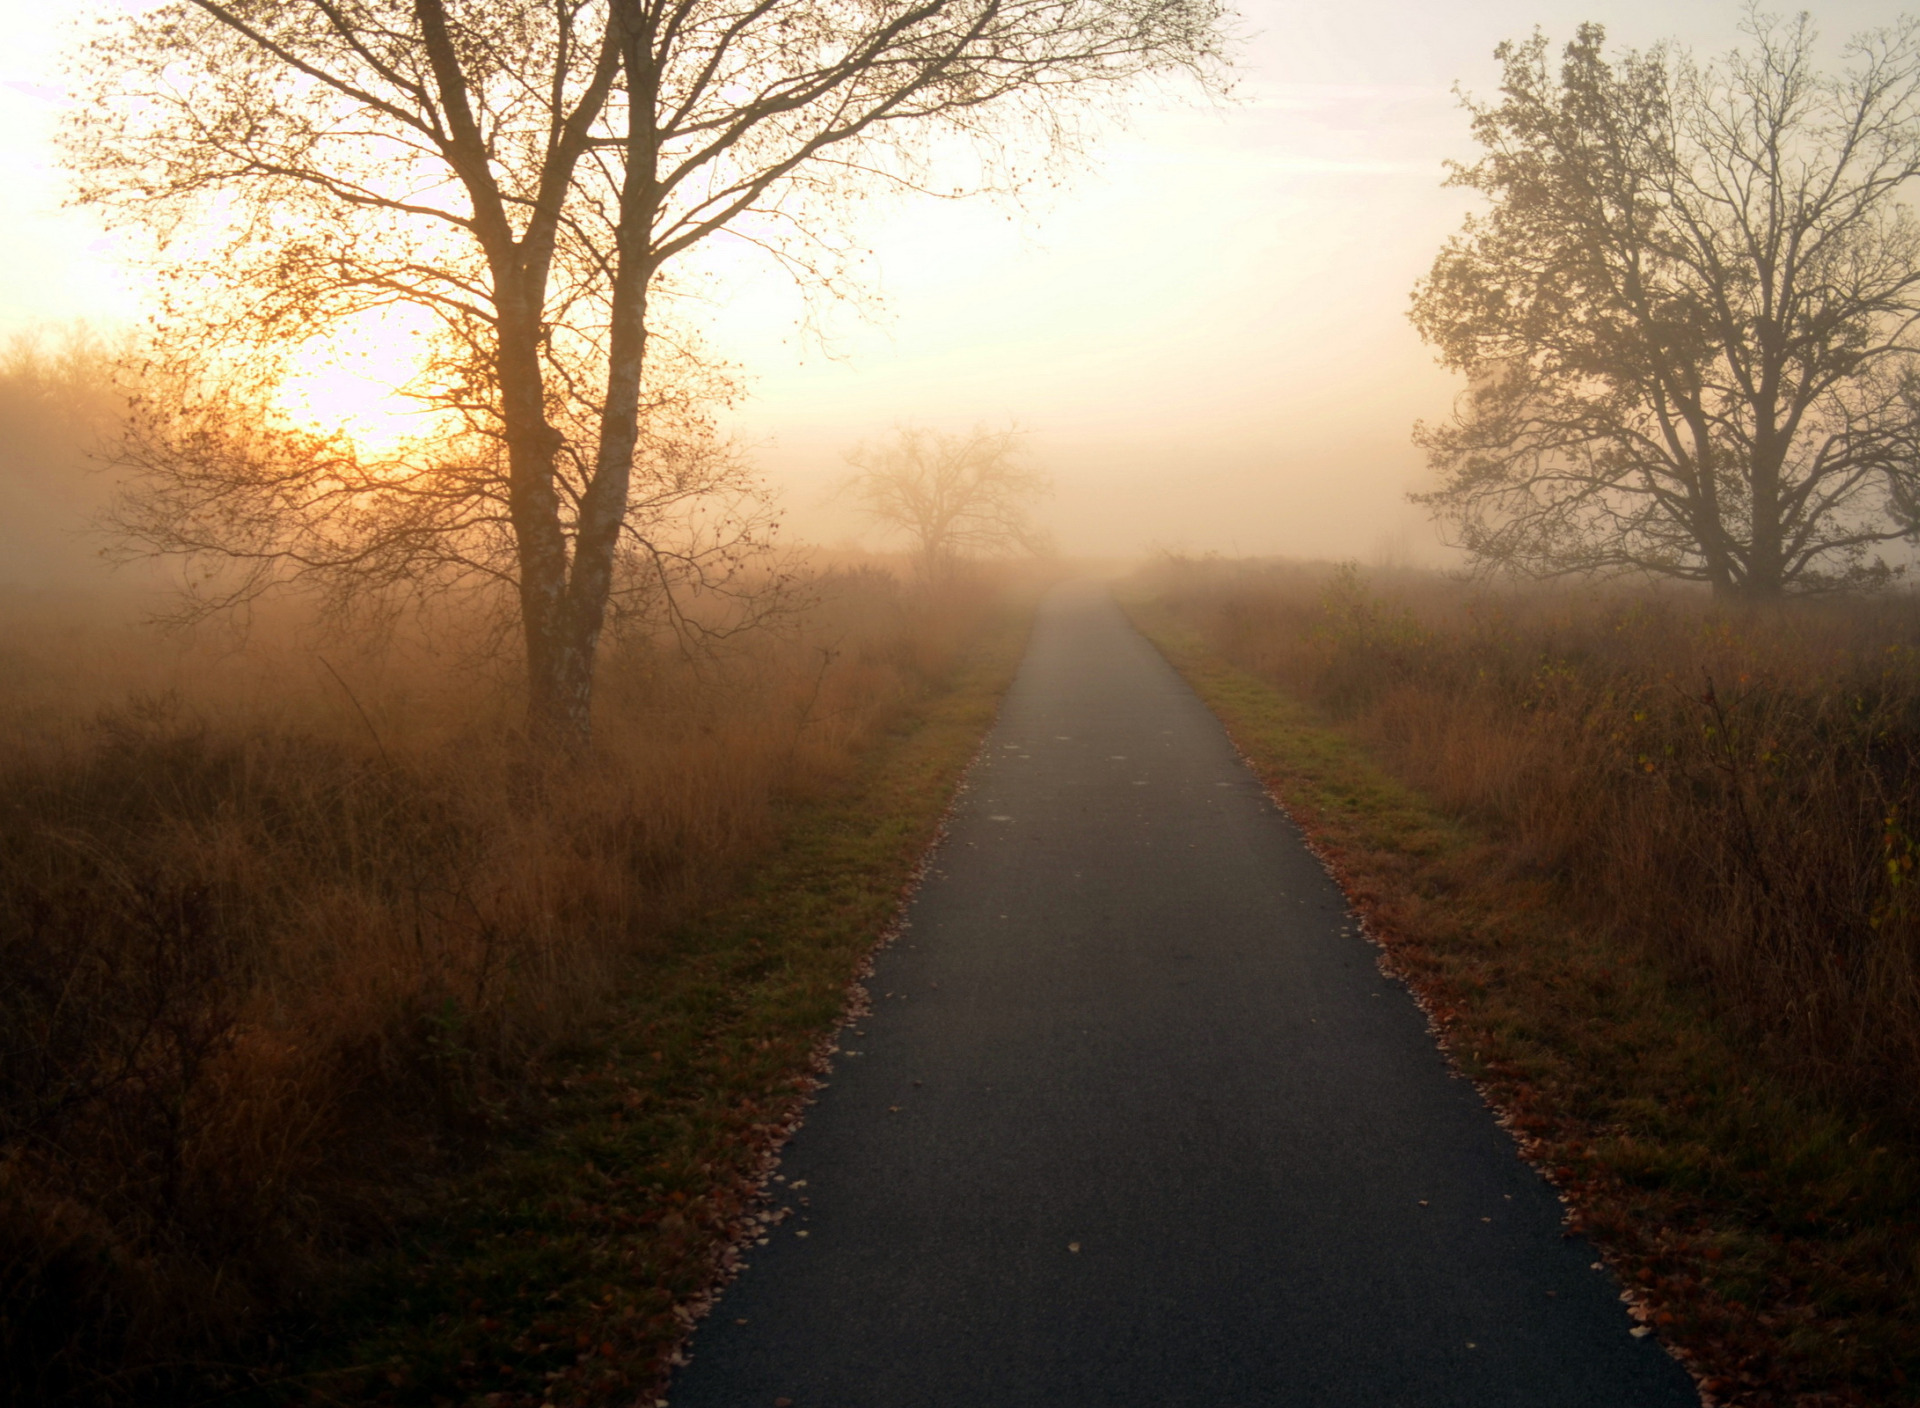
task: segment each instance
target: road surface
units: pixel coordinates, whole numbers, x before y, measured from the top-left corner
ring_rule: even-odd
[[[1408,992],[1382,976],[1341,895],[1237,756],[1214,717],[1097,587],[1079,583],[1055,591],[898,943],[878,959],[872,1014],[845,1032],[830,1083],[785,1154],[778,1203],[795,1208],[701,1326],[669,1400],[679,1408],[1153,1408],[1662,1408],[1699,1403],[1687,1375],[1649,1338],[1635,1339],[1617,1287],[1584,1241],[1562,1237],[1562,1207],[1466,1082],[1450,1074]]]

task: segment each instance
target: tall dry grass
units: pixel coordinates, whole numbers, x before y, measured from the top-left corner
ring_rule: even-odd
[[[499,1131],[537,1122],[543,1072],[617,1005],[675,922],[714,897],[777,836],[786,808],[833,787],[883,731],[935,685],[993,609],[985,587],[929,598],[877,566],[821,570],[802,621],[690,656],[663,639],[627,639],[607,655],[591,766],[538,767],[508,742],[519,707],[512,671],[459,649],[460,622],[442,620],[438,638],[352,651],[291,621],[259,622],[250,639],[159,637],[91,608],[16,593],[0,609],[0,1360],[0,1398],[143,1401],[171,1366],[216,1364],[246,1334],[313,1303],[332,1266],[381,1233],[396,1208]]]
[[[1349,567],[1169,560],[1152,571],[1153,587],[1228,658],[1345,720],[1416,787],[1500,841],[1513,872],[1556,878],[1582,912],[1636,954],[1667,963],[1709,989],[1785,1069],[1863,1111],[1920,1133],[1920,602],[1909,596],[1729,610],[1687,593],[1662,591],[1489,590],[1414,571],[1368,575]]]

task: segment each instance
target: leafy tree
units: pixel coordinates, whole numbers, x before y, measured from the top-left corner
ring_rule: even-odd
[[[803,275],[830,270],[840,217],[833,198],[883,182],[930,183],[929,153],[950,151],[953,138],[1066,137],[1072,105],[1164,70],[1212,71],[1224,28],[1219,0],[170,0],[108,24],[78,61],[84,92],[68,137],[87,198],[158,234],[168,336],[131,455],[154,489],[127,517],[145,546],[239,565],[241,595],[295,575],[402,587],[496,577],[517,592],[535,733],[576,749],[588,740],[595,651],[624,569],[667,585],[734,564],[753,536],[721,511],[694,542],[663,543],[644,507],[737,493],[744,485],[711,436],[709,400],[677,383],[697,355],[673,356],[661,316],[673,268],[722,230],[771,246]],[[257,415],[277,353],[330,327],[397,303],[433,314],[438,326],[416,396],[451,422],[453,446],[373,465],[338,438],[277,432]]]
[[[1019,431],[976,428],[967,434],[949,434],[922,428],[902,427],[880,444],[857,446],[846,458],[857,471],[847,485],[872,520],[907,536],[921,576],[930,582],[951,576],[964,559],[1044,549],[1047,538],[1032,522],[1031,508],[1051,487],[1045,475],[1022,462]]]
[[[1920,231],[1904,198],[1920,167],[1920,33],[1911,22],[1854,38],[1836,74],[1817,71],[1810,21],[1748,16],[1749,48],[1706,67],[1664,46],[1607,59],[1601,27],[1583,26],[1554,70],[1542,35],[1498,49],[1505,73],[1498,102],[1467,102],[1481,158],[1450,178],[1490,201],[1445,248],[1413,296],[1412,319],[1446,364],[1471,378],[1452,419],[1417,430],[1441,483],[1421,496],[1481,564],[1532,574],[1634,571],[1709,583],[1716,592],[1759,598],[1887,581],[1887,546],[1914,534],[1920,497],[1920,396],[1916,396],[1916,319],[1920,317]]]

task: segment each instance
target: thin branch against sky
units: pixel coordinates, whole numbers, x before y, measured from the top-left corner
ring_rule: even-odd
[[[1048,512],[1067,550],[1132,551],[1153,543],[1366,556],[1381,533],[1425,528],[1400,497],[1424,472],[1406,428],[1443,410],[1454,389],[1404,321],[1406,291],[1465,207],[1466,196],[1439,189],[1441,160],[1466,153],[1465,123],[1448,90],[1455,80],[1484,93],[1494,81],[1493,45],[1539,25],[1562,40],[1580,19],[1600,18],[1623,43],[1674,35],[1711,54],[1733,43],[1737,6],[1506,0],[1440,7],[1390,0],[1329,7],[1252,0],[1242,8],[1252,35],[1235,104],[1142,111],[1063,194],[1040,198],[1027,213],[908,198],[880,202],[858,231],[882,296],[878,318],[800,306],[785,276],[748,248],[715,260],[727,278],[711,292],[716,344],[750,373],[739,426],[776,482],[789,485],[794,531],[830,538],[859,525],[818,505],[847,441],[909,417],[960,426],[1012,418],[1028,426],[1060,489]],[[67,211],[45,144],[59,88],[59,8],[4,0],[10,43],[0,62],[0,170],[17,213],[0,231],[0,330],[69,317],[137,321],[138,290],[115,265],[115,245]],[[1854,2],[1817,11],[1828,40],[1895,16],[1899,4]]]

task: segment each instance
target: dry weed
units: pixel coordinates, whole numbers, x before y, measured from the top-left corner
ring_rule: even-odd
[[[161,1380],[134,1373],[169,1364],[199,1376],[243,1335],[311,1301],[331,1265],[381,1234],[396,1204],[537,1111],[546,1063],[610,1012],[667,930],[714,897],[778,835],[784,807],[833,787],[870,743],[949,666],[987,613],[984,588],[929,599],[872,565],[818,573],[805,623],[690,655],[664,639],[626,639],[607,658],[596,756],[589,767],[537,767],[510,743],[515,682],[498,666],[418,645],[328,653],[296,622],[273,622],[249,643],[152,637],[105,614],[23,598],[6,604],[0,639],[14,685],[0,699],[0,965],[0,1030],[0,1395],[12,1401],[137,1398]]]
[[[1920,603],[1905,597],[1729,609],[1688,594],[1655,591],[1485,590],[1422,573],[1389,573],[1370,583],[1356,569],[1173,560],[1159,567],[1155,587],[1228,658],[1315,701],[1362,733],[1408,781],[1501,841],[1508,867],[1566,884],[1586,913],[1634,949],[1700,982],[1790,1071],[1866,1113],[1920,1129]]]

